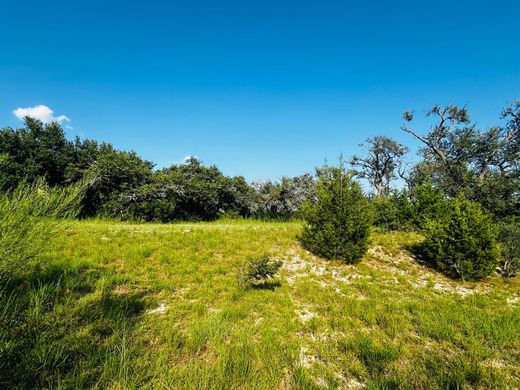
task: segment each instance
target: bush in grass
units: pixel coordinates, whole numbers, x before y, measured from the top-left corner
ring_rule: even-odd
[[[362,192],[360,185],[352,179],[342,166],[322,169],[318,172],[319,176],[316,198],[306,202],[302,208],[302,214],[306,223],[303,231],[300,236],[300,241],[305,248],[314,253],[329,259],[339,259],[349,263],[357,262],[365,253],[368,248],[368,241],[373,215],[371,206]]]
[[[479,204],[467,200],[463,193],[456,198],[448,202],[445,214],[429,220],[425,223],[424,232],[426,239],[422,246],[425,257],[440,269],[451,276],[469,280],[478,280],[490,275],[498,267],[498,252],[496,242],[496,230],[489,215],[483,212]]]
[[[512,277],[520,272],[520,223],[518,222],[500,223],[499,230],[499,241],[501,248],[501,267],[502,274],[506,277]]]
[[[264,283],[274,277],[274,276],[283,264],[283,262],[278,260],[273,260],[267,255],[250,259],[243,264],[239,269],[237,277],[239,286],[244,287],[254,283]]]

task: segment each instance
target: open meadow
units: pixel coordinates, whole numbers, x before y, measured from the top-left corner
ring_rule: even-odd
[[[324,260],[302,249],[296,238],[303,226],[297,222],[221,221],[208,223],[138,224],[91,220],[70,222],[52,242],[30,277],[29,285],[13,293],[25,298],[9,301],[9,295],[2,295],[2,306],[6,311],[11,301],[22,306],[14,311],[2,330],[2,351],[13,363],[9,374],[0,374],[4,386],[64,388],[191,388],[195,389],[250,388],[266,389],[449,388],[520,388],[520,279],[493,276],[477,283],[455,281],[420,263],[413,255],[413,247],[423,239],[419,234],[403,232],[371,233],[369,250],[358,265]],[[245,260],[267,254],[284,262],[278,276],[266,283],[243,289],[237,282],[237,269]]]
[[[230,1],[10,1],[1,1],[0,49],[0,390],[138,390],[520,390],[520,1]]]

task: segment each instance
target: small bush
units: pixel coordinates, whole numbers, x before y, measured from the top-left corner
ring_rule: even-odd
[[[245,262],[239,270],[237,277],[239,286],[244,287],[257,283],[265,283],[274,276],[283,264],[283,262],[278,260],[273,260],[267,255],[257,258],[252,258]]]
[[[359,184],[351,179],[342,167],[337,168],[326,168],[320,172],[316,199],[308,201],[302,208],[302,214],[306,222],[304,229],[300,236],[300,241],[305,248],[314,253],[329,259],[340,259],[348,263],[357,262],[365,253],[368,248],[368,239],[373,215],[371,206],[362,192]]]
[[[499,241],[501,248],[501,270],[504,277],[512,277],[520,272],[520,223],[516,222],[509,223],[502,223],[499,227]]]
[[[422,248],[426,259],[451,276],[469,280],[479,280],[491,274],[498,265],[498,254],[496,242],[496,231],[489,215],[483,212],[478,203],[468,201],[463,194],[448,202],[446,211],[443,215],[439,215],[434,219],[426,221],[424,231],[426,238]]]

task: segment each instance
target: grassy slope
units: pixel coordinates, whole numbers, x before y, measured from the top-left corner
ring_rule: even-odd
[[[479,284],[454,282],[418,264],[405,249],[421,240],[420,236],[410,233],[373,234],[371,250],[360,264],[351,266],[319,259],[301,250],[295,238],[301,226],[296,223],[239,222],[167,225],[138,225],[93,221],[73,223],[67,233],[57,240],[51,253],[46,256],[48,265],[35,277],[32,290],[28,291],[30,306],[28,317],[36,330],[31,340],[23,345],[26,384],[68,387],[239,388],[359,388],[364,385],[372,387],[444,388],[457,385],[487,388],[520,387],[520,325],[519,278],[509,281],[496,277]],[[286,261],[278,282],[261,288],[240,291],[236,283],[236,267],[248,257],[261,255],[268,252]]]

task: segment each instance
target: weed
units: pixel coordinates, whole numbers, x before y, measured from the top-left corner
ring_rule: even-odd
[[[283,266],[283,262],[279,260],[272,260],[267,254],[260,257],[249,259],[239,269],[237,275],[238,284],[242,289],[250,285],[264,285],[273,278],[278,271]]]

